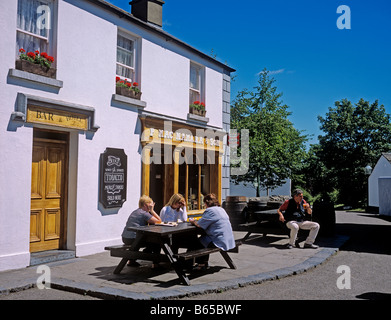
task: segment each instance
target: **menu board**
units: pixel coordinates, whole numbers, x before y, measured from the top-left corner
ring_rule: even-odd
[[[126,200],[127,180],[127,155],[125,154],[123,149],[107,148],[100,156],[100,183],[99,202],[106,208],[112,208],[121,207]]]

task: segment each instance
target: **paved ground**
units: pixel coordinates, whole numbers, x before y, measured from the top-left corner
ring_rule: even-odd
[[[349,239],[336,254],[320,265],[301,274],[272,281],[268,281],[258,285],[248,286],[234,290],[191,297],[182,299],[225,300],[353,300],[359,301],[370,300],[384,301],[391,300],[391,247],[390,242],[391,222],[373,215],[348,212],[350,213],[339,213],[337,217],[337,233],[349,234]],[[341,266],[345,266],[343,271],[337,272]]]
[[[52,288],[80,294],[79,296],[67,295],[62,299],[86,298],[146,300],[155,299],[173,299],[187,297],[195,297],[200,294],[215,292],[221,292],[249,285],[262,283],[268,280],[279,279],[292,275],[300,275],[305,276],[307,271],[323,263],[334,256],[342,245],[349,239],[341,233],[332,237],[319,238],[317,242],[321,247],[315,250],[311,249],[284,249],[289,238],[282,236],[275,236],[271,235],[265,238],[258,238],[241,245],[239,254],[230,254],[237,266],[237,270],[229,269],[222,257],[218,254],[212,254],[210,260],[211,268],[206,272],[195,273],[190,275],[191,286],[185,286],[180,283],[174,270],[167,267],[159,271],[153,271],[149,262],[143,262],[141,267],[137,268],[126,267],[119,276],[112,273],[120,259],[112,257],[106,252],[84,257],[56,262],[47,264],[50,270]],[[36,287],[38,278],[37,267],[30,267],[24,269],[0,272],[0,299],[17,298],[17,294],[24,294],[15,292]],[[336,214],[339,220],[344,217],[360,219],[360,215],[341,212]],[[235,232],[235,239],[241,238],[246,234],[242,232]],[[55,295],[51,294],[51,299],[55,299]],[[387,229],[391,224],[387,222]]]

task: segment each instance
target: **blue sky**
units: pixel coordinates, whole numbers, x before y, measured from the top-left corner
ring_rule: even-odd
[[[163,29],[167,32],[207,54],[214,53],[219,61],[226,63],[236,70],[235,79],[231,87],[231,100],[244,88],[251,90],[257,85],[258,73],[266,67],[276,80],[277,91],[283,93],[282,99],[292,113],[290,119],[296,128],[314,136],[309,143],[316,143],[318,134],[322,134],[319,128],[318,114],[324,117],[329,107],[334,107],[334,102],[346,98],[356,104],[360,98],[373,102],[377,99],[391,114],[391,1],[387,0],[267,0],[249,0],[245,1],[229,0],[166,0],[163,9]],[[342,5],[350,7],[351,29],[337,29],[337,19],[344,13],[337,13],[337,8]],[[129,0],[110,0],[110,2],[126,10],[130,10]]]

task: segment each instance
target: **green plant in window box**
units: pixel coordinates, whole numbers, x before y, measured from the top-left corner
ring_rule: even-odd
[[[16,61],[16,69],[53,78],[55,78],[56,70],[53,68],[51,66],[54,61],[54,57],[50,56],[45,52],[39,52],[39,50],[32,52],[26,52],[22,47],[19,51],[19,60]]]
[[[206,111],[205,103],[199,101],[195,101],[189,106],[190,112],[190,113],[201,116],[205,117]]]
[[[126,79],[122,80],[120,77],[116,77],[116,94],[122,95],[128,97],[135,99],[140,99],[141,97],[141,92],[139,88],[139,84],[136,82],[130,82]]]

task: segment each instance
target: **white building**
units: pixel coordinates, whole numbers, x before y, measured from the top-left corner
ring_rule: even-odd
[[[132,14],[124,11],[102,0],[14,0],[0,2],[1,53],[0,80],[0,271],[30,266],[31,253],[56,249],[73,250],[78,257],[103,251],[106,245],[121,244],[121,232],[130,213],[137,207],[139,197],[143,194],[150,195],[156,202],[158,211],[173,193],[179,192],[187,196],[189,213],[202,213],[200,203],[204,193],[215,192],[222,201],[229,192],[229,169],[223,141],[229,126],[230,74],[234,70],[166,33],[161,27],[162,1],[142,0]],[[38,51],[54,58],[52,66],[56,73],[50,78],[48,73],[40,74],[17,61],[21,47],[28,53]],[[116,92],[116,78],[136,82],[142,94],[140,98],[131,98]],[[206,115],[193,114],[189,105],[196,100],[206,104]]]
[[[380,204],[383,193],[379,189],[379,184],[384,184],[384,181],[390,180],[391,176],[391,153],[384,153],[379,159],[374,168],[368,180],[368,205],[370,208],[379,209]],[[383,197],[385,201],[387,199],[391,199],[391,195],[388,194]],[[383,203],[385,204],[384,200]]]

